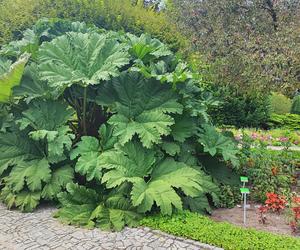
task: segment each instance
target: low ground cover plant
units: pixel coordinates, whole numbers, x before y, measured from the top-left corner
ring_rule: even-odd
[[[172,217],[154,216],[145,218],[141,222],[142,225],[176,235],[196,240],[219,247],[230,250],[258,249],[271,250],[281,250],[285,249],[287,250],[300,249],[300,240],[297,238],[277,235],[266,232],[258,231],[254,229],[247,229],[232,225],[226,222],[216,222],[205,216],[189,212],[185,212],[180,214],[174,215]]]
[[[0,144],[0,169],[1,191],[0,198],[9,208],[16,207],[24,211],[33,211],[43,200],[58,201],[61,207],[56,215],[64,222],[81,226],[120,230],[126,225],[133,226],[147,213],[158,212],[167,215],[183,209],[200,212],[210,211],[210,205],[217,205],[219,201],[219,189],[206,168],[202,163],[203,159],[218,157],[231,162],[234,166],[238,165],[236,142],[232,138],[217,131],[211,124],[207,111],[210,105],[209,95],[201,84],[201,77],[191,71],[186,64],[178,59],[163,43],[144,34],[138,37],[134,35],[107,31],[84,23],[42,19],[33,28],[25,31],[22,39],[8,44],[1,48],[0,72],[1,95]]]

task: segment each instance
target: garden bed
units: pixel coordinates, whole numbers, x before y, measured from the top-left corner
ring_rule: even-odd
[[[295,236],[292,231],[285,214],[283,213],[279,215],[275,213],[267,213],[267,220],[265,224],[259,223],[259,216],[255,204],[251,204],[251,207],[247,211],[247,222],[246,226],[244,226],[243,219],[243,209],[240,207],[236,207],[228,209],[226,208],[222,208],[214,210],[211,218],[216,221],[228,222],[235,225],[250,228],[253,228],[278,234],[282,234]]]

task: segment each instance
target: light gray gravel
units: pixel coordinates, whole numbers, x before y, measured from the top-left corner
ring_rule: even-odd
[[[90,230],[63,225],[51,216],[55,209],[48,207],[41,208],[33,213],[21,213],[17,211],[10,211],[2,204],[0,204],[0,250],[46,250],[50,249],[65,250],[105,249],[110,250],[127,249],[134,250],[141,249],[145,250],[180,249],[204,249],[217,250],[217,248],[191,240],[187,240],[163,233],[159,231],[154,231],[147,228],[126,228],[121,232],[114,233],[108,232],[104,232],[98,229]]]

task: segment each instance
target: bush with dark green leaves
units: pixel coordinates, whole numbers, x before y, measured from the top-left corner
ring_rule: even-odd
[[[293,114],[297,114],[300,115],[300,95],[298,95],[294,97],[291,109],[291,113]]]
[[[238,165],[236,156],[237,148],[232,139],[218,132],[210,123],[207,112],[211,99],[202,86],[200,77],[191,71],[185,63],[179,60],[163,43],[144,34],[138,37],[129,33],[123,34],[104,30],[78,22],[42,19],[33,28],[25,31],[22,39],[8,44],[1,48],[0,72],[0,99],[2,103],[0,125],[0,167],[1,189],[0,199],[10,208],[15,206],[23,211],[32,211],[44,200],[59,201],[61,207],[56,214],[62,221],[75,225],[120,230],[126,225],[133,226],[145,213],[159,211],[166,216],[183,209],[201,212],[210,211],[210,205],[217,204],[219,190],[205,170],[201,162],[204,156],[219,157]]]
[[[211,109],[210,113],[215,124],[220,125],[232,125],[239,128],[244,127],[263,127],[268,121],[270,114],[270,101],[268,95],[263,95],[265,94],[250,92],[252,93],[241,93],[237,90],[233,88],[227,87],[220,87],[216,87],[215,95],[220,102],[220,105]]]
[[[208,217],[186,211],[182,213],[171,216],[173,217],[159,215],[146,218],[141,221],[141,225],[145,226],[179,236],[195,240],[222,248],[228,250],[248,250],[252,249],[275,250],[296,250],[300,249],[300,240],[295,237],[284,236],[273,234],[268,232],[258,231],[254,229],[247,229],[232,225],[226,222],[217,222],[210,219]]]

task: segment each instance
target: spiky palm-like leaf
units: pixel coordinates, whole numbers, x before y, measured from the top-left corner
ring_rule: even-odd
[[[0,63],[2,63],[5,65],[0,66],[1,70],[0,71],[0,102],[7,102],[9,101],[12,94],[12,91],[13,87],[19,85],[24,72],[24,69],[26,64],[29,59],[30,55],[28,54],[23,54],[19,59],[18,61],[11,65],[7,72],[3,72],[5,71],[3,70],[7,68],[7,63],[6,63],[1,60]]]
[[[63,90],[67,87],[77,84],[84,86],[99,84],[100,81],[109,80],[111,77],[120,75],[119,69],[129,63],[130,56],[126,50],[125,45],[121,44],[110,36],[105,34],[91,33],[76,33],[72,32],[55,39],[48,43],[43,43],[39,51],[40,57],[39,56],[41,80],[47,80],[51,87]]]

